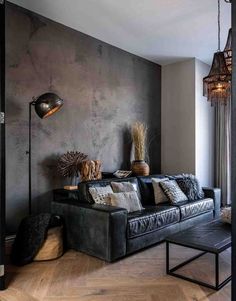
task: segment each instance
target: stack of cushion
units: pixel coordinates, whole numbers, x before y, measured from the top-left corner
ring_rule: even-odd
[[[108,205],[119,207],[127,209],[128,212],[139,211],[143,209],[141,203],[137,185],[134,184],[129,182],[111,182],[111,185],[108,185],[104,187],[91,187],[90,186],[89,191],[95,203],[99,204]]]
[[[204,198],[204,194],[201,188],[197,179],[194,175],[190,174],[181,174],[183,175],[174,176],[166,178],[160,179],[152,179],[152,182],[154,190],[155,203],[157,204],[170,202],[173,204],[175,204],[186,201],[193,201],[198,200]]]
[[[201,199],[205,196],[203,192],[196,177],[190,174],[183,174],[183,175],[168,177],[160,179],[153,178],[152,183],[154,192],[155,204],[157,205],[165,203],[177,204],[186,201],[192,201]],[[143,209],[140,199],[139,190],[136,184],[129,182],[112,182],[108,185],[103,187],[90,187],[89,191],[95,203],[99,204],[115,206],[127,209],[128,212],[139,211]]]

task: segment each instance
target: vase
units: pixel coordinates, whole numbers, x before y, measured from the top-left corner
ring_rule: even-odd
[[[143,160],[134,160],[133,162],[132,160],[131,169],[133,174],[137,176],[148,176],[150,172],[150,169],[148,164]]]

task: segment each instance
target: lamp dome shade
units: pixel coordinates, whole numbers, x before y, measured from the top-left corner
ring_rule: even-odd
[[[213,104],[218,103],[227,104],[228,101],[231,93],[231,75],[226,65],[224,54],[223,52],[216,52],[214,55],[213,61],[209,75],[203,79],[203,84],[204,90],[203,95],[208,97],[208,101],[209,101]]]
[[[50,116],[56,112],[61,108],[63,104],[63,100],[57,95],[53,93],[44,93],[36,99],[34,104],[36,113],[42,119]]]
[[[229,31],[227,41],[225,46],[224,53],[226,64],[231,74],[232,70],[232,28],[230,28]]]

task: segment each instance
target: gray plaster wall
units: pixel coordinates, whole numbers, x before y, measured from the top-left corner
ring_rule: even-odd
[[[162,150],[162,160],[161,164],[163,173],[191,173],[195,174],[196,167],[195,166],[195,86],[195,60],[193,59],[167,65],[162,68],[162,142],[161,146]]]
[[[209,187],[213,187],[214,171],[214,109],[203,95],[203,79],[209,72],[210,66],[195,58],[164,66],[162,69],[162,141],[161,145],[162,151],[162,173],[192,173],[196,175],[200,182],[201,186]]]
[[[53,91],[62,97],[65,102],[61,111],[47,119],[41,121],[33,111],[32,148],[32,180],[33,208],[34,212],[49,211],[52,196],[52,190],[63,186],[67,182],[59,176],[55,168],[57,157],[67,151],[76,150],[84,152],[92,159],[98,159],[102,161],[103,171],[114,171],[120,168],[129,169],[131,145],[130,132],[130,125],[136,120],[145,122],[149,128],[149,159],[152,173],[160,172],[161,122],[161,67],[155,64],[81,33],[8,3],[6,13],[7,17],[6,32],[6,90],[7,142],[7,233],[14,233],[21,219],[27,214],[28,207],[28,159],[26,153],[28,146],[28,104],[33,96],[37,96],[47,91]]]

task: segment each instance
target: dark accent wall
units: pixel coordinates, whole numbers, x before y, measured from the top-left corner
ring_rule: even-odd
[[[52,190],[62,186],[65,182],[56,172],[55,164],[59,155],[70,150],[77,150],[87,153],[91,159],[98,159],[102,161],[104,171],[114,171],[120,168],[129,169],[130,164],[131,141],[129,132],[131,124],[135,121],[143,121],[149,126],[149,156],[152,173],[160,171],[160,162],[161,90],[161,67],[153,63],[50,20],[8,3],[7,8],[6,43],[7,57],[6,64],[7,144],[7,225],[8,233],[14,233],[22,217],[27,214],[28,194],[28,176],[26,151],[28,146],[28,103],[33,97],[48,91],[57,92],[65,101],[64,106],[61,111],[47,119],[41,120],[33,113],[32,144],[32,178],[33,212],[49,210],[52,197]]]

